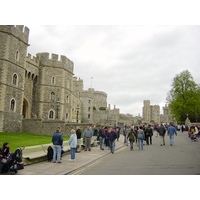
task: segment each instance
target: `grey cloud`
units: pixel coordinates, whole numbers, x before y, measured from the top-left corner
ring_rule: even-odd
[[[93,82],[93,86],[96,90],[105,91],[108,95],[108,103],[118,106],[122,113],[132,113],[135,115],[142,112],[143,99],[149,99],[154,104],[164,104],[167,92],[170,90],[171,84],[174,76],[187,68],[192,74],[196,81],[200,80],[199,72],[200,58],[199,54],[200,50],[200,26],[40,26],[35,30],[28,26],[31,29],[30,34],[30,46],[28,52],[32,54],[42,51],[66,55],[69,59],[73,61],[75,66],[74,71],[76,76],[82,78],[84,82],[84,89],[88,89],[91,85],[91,77],[94,77]]]

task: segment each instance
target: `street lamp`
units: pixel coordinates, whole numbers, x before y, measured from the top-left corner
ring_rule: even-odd
[[[60,102],[58,98],[58,101],[56,103],[57,107],[56,112],[57,110],[56,115],[56,119],[58,119],[58,115],[59,107]]]
[[[76,120],[78,124],[78,119],[79,111],[79,107],[75,108],[77,109],[77,113]]]

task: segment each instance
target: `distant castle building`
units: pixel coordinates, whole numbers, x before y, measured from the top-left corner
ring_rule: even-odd
[[[73,122],[82,123],[80,122],[93,123],[111,122],[117,123],[119,113],[119,109],[114,108],[112,111],[107,106],[107,94],[93,89],[83,91],[83,80],[74,76],[73,72],[74,68],[74,63],[65,56],[61,55],[53,54],[50,57],[49,53],[40,53],[36,54],[36,57],[31,58],[31,55],[27,53],[29,34],[29,28],[22,26],[7,26],[1,25],[0,28],[0,107],[0,131],[11,132],[20,132],[22,129],[22,122],[24,118],[32,119],[53,120],[59,120],[67,122]]]
[[[144,104],[143,109],[143,123],[158,124],[160,123],[160,106],[158,105],[150,105],[150,100],[144,100],[143,103]]]
[[[172,121],[172,117],[171,116],[169,107],[166,104],[163,108],[163,115],[160,114],[160,106],[158,105],[150,105],[150,100],[144,100],[143,103],[143,123],[157,124],[164,123],[168,123]]]

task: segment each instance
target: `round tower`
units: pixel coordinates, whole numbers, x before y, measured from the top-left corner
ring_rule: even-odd
[[[23,107],[23,98],[25,79],[25,68],[27,49],[28,46],[29,30],[28,28],[20,25],[18,26],[14,26],[0,25],[0,85],[0,131],[11,132],[20,132],[21,130],[22,113]]]

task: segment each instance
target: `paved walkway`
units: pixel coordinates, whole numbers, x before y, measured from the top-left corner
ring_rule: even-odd
[[[93,147],[92,146],[91,151],[84,151],[84,150],[80,153],[76,153],[76,158],[74,162],[70,162],[68,161],[70,158],[70,154],[64,155],[62,158],[62,163],[54,163],[46,161],[41,162],[25,166],[24,170],[19,170],[17,174],[20,175],[63,175],[67,174],[84,166],[106,155],[106,154],[110,154],[110,150],[106,148],[103,150],[100,149],[99,144],[97,147]],[[121,134],[119,141],[116,141],[116,149],[121,148],[123,145],[124,136],[122,135]]]
[[[136,147],[134,152],[130,152],[129,147],[124,146],[123,141],[125,136],[121,135],[120,140],[116,142],[116,149],[119,149],[114,156],[115,159],[120,159],[122,163],[127,162],[127,156],[131,156],[135,157],[131,160],[137,160],[137,162],[133,164],[130,164],[130,170],[134,171],[134,174],[196,174],[200,174],[200,163],[199,159],[200,155],[199,153],[200,147],[200,138],[198,142],[191,142],[185,132],[184,133],[178,132],[178,137],[175,136],[175,144],[173,147],[169,146],[169,138],[170,137],[166,136],[166,146],[161,147],[159,137],[156,137],[156,132],[154,132],[153,141],[153,145],[147,146],[144,147],[144,151],[139,151]],[[99,144],[98,147],[92,147],[92,151],[83,151],[80,153],[76,153],[76,162],[69,162],[70,154],[64,155],[62,159],[62,163],[60,164],[45,161],[26,166],[24,170],[18,171],[18,175],[55,175],[76,174],[77,171],[83,174],[81,170],[86,166],[86,168],[92,168],[95,163],[99,162],[99,165],[103,164],[104,166],[110,163],[112,164],[107,156],[105,157],[103,156],[110,154],[110,149],[100,150]],[[137,156],[142,153],[144,155],[138,158]],[[126,155],[122,155],[124,150]],[[118,162],[113,160],[114,164]],[[111,168],[107,166],[108,171]],[[100,162],[104,159],[104,163]],[[128,169],[126,173],[129,173]],[[108,174],[112,174],[109,171]],[[91,174],[91,171],[88,173]]]

